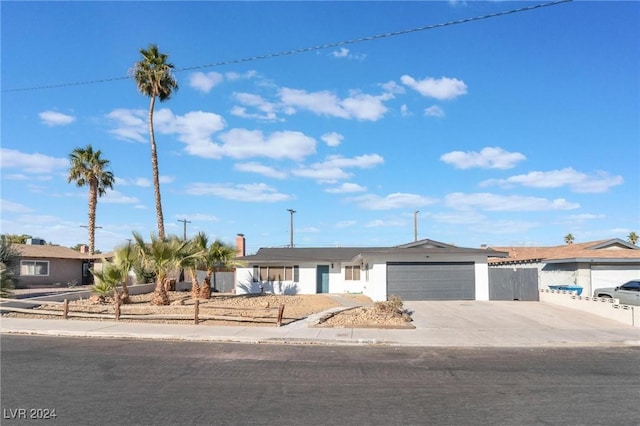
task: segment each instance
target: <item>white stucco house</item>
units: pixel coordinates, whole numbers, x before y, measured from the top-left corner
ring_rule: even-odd
[[[375,301],[387,300],[389,296],[396,295],[405,300],[489,300],[488,258],[504,256],[507,254],[488,249],[464,248],[426,239],[407,244],[389,247],[260,248],[256,254],[238,257],[246,266],[236,268],[236,294],[257,293],[262,292],[280,294],[352,293],[364,293]]]
[[[590,296],[596,288],[618,286],[632,279],[640,279],[640,247],[620,239],[608,239],[581,243],[567,244],[560,246],[524,247],[491,247],[496,251],[509,253],[507,257],[493,258],[489,259],[490,268],[530,268],[538,270],[538,285],[540,289],[546,289],[553,285],[565,285],[583,287],[582,296]]]

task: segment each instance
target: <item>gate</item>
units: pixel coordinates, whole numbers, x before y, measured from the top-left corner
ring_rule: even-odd
[[[539,301],[538,286],[538,270],[535,268],[489,268],[489,300],[508,300],[535,301]]]

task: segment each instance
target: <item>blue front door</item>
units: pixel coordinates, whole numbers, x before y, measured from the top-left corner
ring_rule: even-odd
[[[317,265],[317,290],[316,288],[317,293],[329,293],[329,265]]]

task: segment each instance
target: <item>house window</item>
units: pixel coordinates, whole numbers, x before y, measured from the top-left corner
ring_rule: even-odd
[[[345,266],[345,280],[354,280],[359,281],[360,279],[360,267],[356,265],[357,266]]]
[[[299,281],[299,266],[263,266],[262,267],[254,266],[254,272],[253,276],[255,282],[260,281],[292,281],[296,282]]]
[[[49,261],[43,261],[21,260],[20,273],[23,276],[49,276]]]

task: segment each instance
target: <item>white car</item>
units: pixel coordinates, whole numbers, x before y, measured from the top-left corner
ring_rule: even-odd
[[[633,305],[640,305],[640,279],[632,280],[620,286],[613,288],[602,288],[594,290],[594,297],[611,298],[619,299],[620,304]]]

